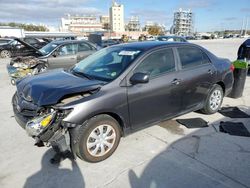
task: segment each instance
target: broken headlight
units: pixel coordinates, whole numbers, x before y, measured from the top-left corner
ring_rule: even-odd
[[[37,136],[41,134],[47,127],[52,124],[54,120],[56,115],[56,111],[55,111],[48,114],[31,119],[33,120],[28,121],[25,128],[28,135],[34,137],[32,136]]]

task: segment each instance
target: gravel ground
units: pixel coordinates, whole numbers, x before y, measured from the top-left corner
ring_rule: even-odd
[[[183,116],[180,118],[201,117],[210,123],[210,127],[199,129],[188,129],[170,120],[134,133],[122,139],[117,151],[108,159],[102,162],[95,164],[88,163],[80,160],[72,161],[67,159],[59,165],[50,165],[49,160],[53,155],[53,151],[47,147],[39,148],[33,146],[34,142],[17,124],[13,117],[11,105],[11,98],[15,91],[15,87],[11,86],[6,70],[6,65],[9,60],[0,59],[0,119],[2,119],[0,135],[0,146],[1,150],[0,159],[0,188],[25,187],[31,188],[82,187],[132,187],[137,188],[154,187],[207,187],[216,188],[227,187],[236,188],[250,187],[250,152],[249,137],[232,136],[224,133],[219,132],[219,121],[226,121],[243,122],[250,131],[250,119],[233,119],[227,118],[218,113],[208,116],[193,112]],[[220,57],[228,58],[232,60],[236,59],[237,50],[243,39],[238,39],[234,40],[230,39],[225,40],[195,41],[194,42],[201,45],[210,50]],[[225,98],[223,106],[237,106],[246,112],[250,114],[250,110],[249,106],[250,102],[250,76],[247,79],[243,98],[237,99]]]

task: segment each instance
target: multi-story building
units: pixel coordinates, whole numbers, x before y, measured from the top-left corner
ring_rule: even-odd
[[[144,31],[148,31],[149,29],[150,28],[158,24],[152,21],[146,21],[144,29]]]
[[[61,19],[61,23],[62,25],[61,30],[65,32],[68,31],[70,31],[76,33],[83,33],[96,32],[103,31],[103,26],[97,18],[96,16],[75,16],[67,15],[66,17],[62,18]]]
[[[174,34],[179,35],[188,36],[186,35],[191,35],[193,32],[193,14],[190,10],[184,11],[186,10],[179,9],[179,11],[174,12],[174,18],[172,30]]]
[[[110,22],[111,30],[114,32],[124,32],[125,29],[124,24],[124,6],[121,4],[116,3],[118,2],[113,1],[112,6],[111,6],[109,11],[110,15]]]
[[[141,31],[141,28],[139,18],[138,16],[132,16],[129,21],[127,25],[126,26],[126,30],[129,31]]]
[[[110,28],[110,20],[109,16],[103,15],[101,16],[100,17],[100,22],[102,25],[104,30],[109,30]]]

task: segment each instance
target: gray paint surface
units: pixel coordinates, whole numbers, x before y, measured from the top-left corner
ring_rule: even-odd
[[[0,135],[0,146],[1,150],[0,161],[0,187],[3,188],[15,187],[20,188],[26,185],[26,187],[69,187],[70,184],[76,187],[175,187],[229,187],[234,188],[249,187],[250,183],[250,170],[249,161],[250,157],[249,138],[231,136],[217,132],[219,120],[229,120],[218,114],[207,116],[195,113],[189,113],[181,118],[201,117],[213,124],[216,129],[211,126],[208,128],[191,130],[168,121],[152,127],[140,131],[122,139],[117,151],[108,159],[100,163],[92,164],[79,160],[73,163],[68,159],[62,162],[60,166],[53,166],[49,164],[49,160],[53,153],[46,148],[39,148],[33,147],[33,140],[29,138],[19,125],[14,120],[10,102],[15,90],[10,84],[6,69],[7,60],[0,60],[0,86],[1,90],[0,95],[0,117],[2,121]],[[234,58],[234,52],[243,41],[226,40],[223,44],[216,41],[209,41],[203,45],[212,46],[220,56]],[[250,77],[248,77],[246,84],[243,98],[235,99],[225,98],[224,105],[239,106],[250,114],[249,106],[250,102]],[[250,120],[236,119],[233,121],[243,121],[249,130]],[[218,48],[219,45],[223,46],[223,49]],[[226,55],[231,53],[231,57]]]

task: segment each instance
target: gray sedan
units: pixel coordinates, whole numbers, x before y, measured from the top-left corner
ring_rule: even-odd
[[[38,51],[39,55],[38,59],[44,62],[49,69],[60,68],[68,68],[74,65],[83,59],[97,51],[97,49],[95,45],[87,41],[82,41],[73,40],[69,41],[54,41],[48,44],[39,50]]]
[[[91,162],[97,162],[106,159],[114,152],[118,145],[121,137],[129,133],[177,116],[200,109],[207,114],[213,114],[219,110],[224,97],[231,91],[233,83],[233,67],[229,60],[221,59],[199,46],[189,43],[179,42],[142,42],[117,45],[103,49],[80,62],[74,68],[67,70],[57,70],[24,79],[17,83],[17,91],[13,98],[12,104],[16,120],[26,130],[28,134],[36,140],[36,145],[41,146],[49,144],[58,149],[62,153],[72,152],[75,157]]]

